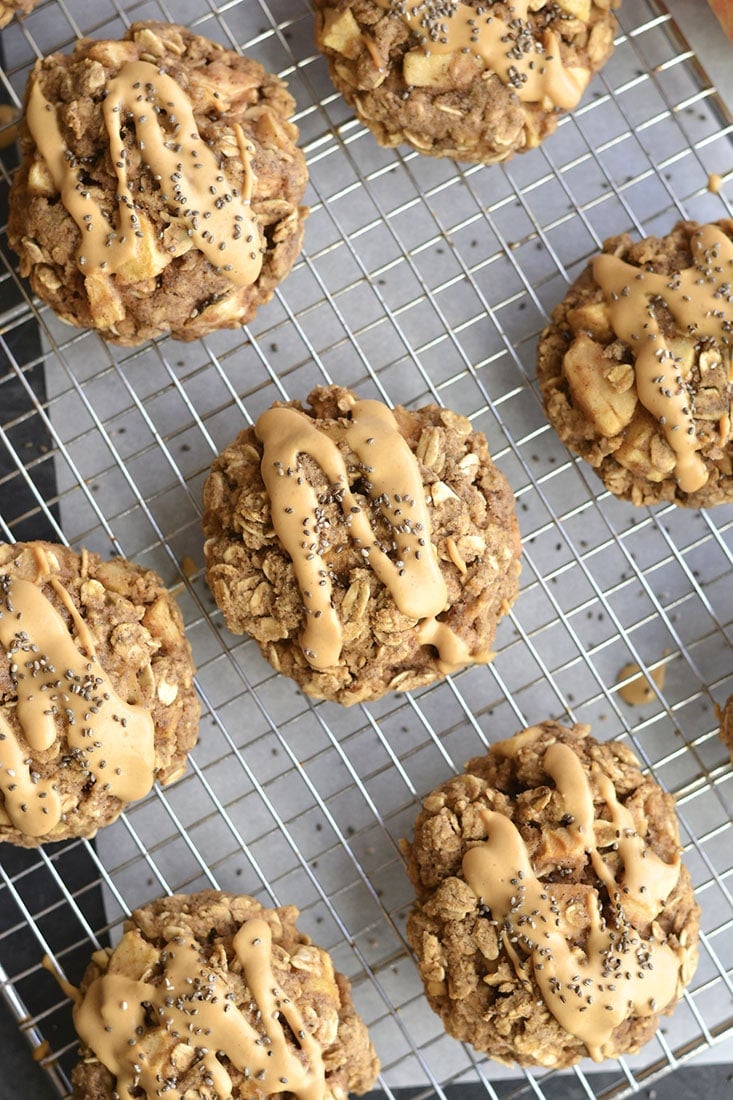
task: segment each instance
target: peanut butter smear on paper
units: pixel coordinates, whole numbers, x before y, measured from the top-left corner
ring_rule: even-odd
[[[659,690],[663,689],[666,673],[666,666],[662,665],[649,671],[649,679],[642,671],[638,663],[632,662],[623,666],[618,673],[617,682],[621,682],[633,676],[634,678],[619,688],[619,694],[625,702],[631,705],[642,705],[654,699],[655,694],[649,680],[653,681]]]
[[[63,730],[69,754],[93,780],[124,802],[140,798],[151,789],[154,779],[154,724],[147,708],[121,699],[95,657],[91,635],[61,582],[54,576],[46,577],[69,611],[77,636],[75,641],[58,611],[34,582],[5,574],[0,576],[0,641],[10,660],[10,674],[17,697],[16,712],[27,747],[23,747],[7,719],[0,713],[0,786],[6,811],[14,825],[28,836],[44,836],[61,820],[62,808],[54,777],[42,778],[33,759],[52,747]]]
[[[681,960],[674,950],[650,936],[645,939],[624,913],[624,906],[641,915],[640,923],[652,925],[679,879],[680,858],[668,864],[648,848],[636,830],[632,813],[618,802],[612,781],[600,771],[594,776],[615,828],[623,872],[618,883],[599,849],[594,830],[595,814],[591,787],[581,761],[569,746],[555,741],[544,754],[543,767],[552,780],[572,821],[567,830],[588,851],[594,872],[607,892],[610,911],[602,914],[597,891],[589,891],[586,904],[590,926],[585,951],[574,945],[563,923],[562,908],[553,894],[552,884],[540,880],[534,872],[524,840],[514,823],[501,813],[481,809],[488,839],[467,850],[462,862],[465,881],[489,909],[519,979],[528,981],[531,972],[551,1013],[568,1032],[584,1042],[592,1059],[600,1061],[611,1053],[611,1034],[630,1014],[648,1016],[664,1009],[676,995]],[[533,730],[494,746],[495,751],[511,757],[526,743]]]
[[[476,7],[454,0],[374,0],[378,5],[403,21],[417,38],[426,54],[470,53],[495,72],[501,81],[512,88],[521,101],[542,103],[547,99],[551,106],[569,110],[577,106],[590,79],[588,68],[565,66],[562,61],[560,40],[553,30],[536,28],[529,19],[529,0],[515,0],[509,5],[506,17],[495,11],[496,5],[489,3]]]
[[[109,140],[109,154],[117,179],[117,218],[110,219],[85,183],[83,167],[76,161],[65,143],[54,106],[44,97],[38,78],[33,85],[27,109],[27,124],[65,206],[83,235],[77,253],[77,263],[85,275],[100,273],[128,278],[134,271],[136,254],[146,241],[142,221],[146,216],[135,202],[136,184],[130,173],[130,163],[120,129],[133,123],[140,157],[156,178],[171,217],[181,226],[210,263],[238,286],[251,286],[257,278],[263,265],[259,231],[250,205],[254,177],[251,166],[252,147],[237,124],[234,129],[245,174],[243,192],[228,179],[217,157],[200,135],[188,97],[173,78],[147,61],[128,62],[109,82],[102,109]]]
[[[165,934],[168,941],[159,956],[163,967],[163,979],[155,983],[110,971],[93,980],[84,994],[76,993],[73,1012],[75,1025],[81,1039],[116,1078],[116,1091],[123,1097],[141,1090],[144,1097],[182,1100],[193,1093],[191,1074],[199,1075],[207,1096],[231,1097],[232,1081],[221,1054],[252,1082],[252,1096],[288,1094],[302,1100],[326,1100],[328,1093],[320,1044],[307,1029],[298,1006],[279,990],[272,965],[272,933],[264,918],[246,920],[233,939],[233,947],[242,969],[239,980],[245,982],[257,1010],[258,1027],[254,1027],[233,1001],[229,985],[215,969],[202,960],[198,944],[175,928]],[[133,953],[138,932],[126,932]]]
[[[483,663],[491,658],[489,651],[471,655],[466,644],[447,625],[435,619],[448,606],[448,593],[430,537],[430,519],[419,467],[389,408],[377,400],[356,400],[344,433],[349,447],[356,456],[373,512],[387,522],[391,531],[390,546],[379,541],[365,509],[350,488],[348,470],[336,445],[304,413],[288,408],[272,408],[261,415],[254,430],[264,449],[260,470],[270,499],[272,525],[291,559],[306,612],[306,624],[300,644],[311,667],[322,670],[338,663],[342,646],[342,626],[332,602],[332,577],[324,559],[326,537],[321,529],[319,497],[299,464],[299,455],[308,455],[318,464],[328,482],[330,497],[340,506],[349,536],[380,581],[388,588],[399,611],[415,620],[420,638],[438,649],[441,671],[448,673],[471,663]]]
[[[672,315],[680,332],[699,343],[711,339],[727,345],[733,342],[733,243],[718,226],[710,224],[701,227],[691,236],[692,266],[671,275],[658,274],[632,265],[611,254],[601,254],[593,262],[594,277],[606,296],[613,330],[633,350],[637,394],[642,404],[658,421],[676,457],[676,476],[681,491],[692,493],[702,488],[708,480],[708,471],[699,452],[700,444],[694,422],[694,397],[686,383],[679,363],[666,341],[658,315],[660,304]]]

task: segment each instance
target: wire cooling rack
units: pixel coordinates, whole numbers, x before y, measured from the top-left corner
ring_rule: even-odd
[[[471,168],[378,147],[333,89],[313,43],[312,14],[305,0],[176,0],[169,3],[57,0],[4,31],[6,99],[18,103],[33,59],[54,49],[69,50],[76,36],[115,37],[135,18],[170,18],[260,59],[289,81],[312,178],[305,253],[275,299],[248,328],[182,346],[166,339],[133,351],[107,347],[93,334],[65,327],[25,294],[3,238],[0,297],[0,537],[50,537],[107,553],[120,552],[158,570],[179,595],[197,664],[203,711],[200,740],[185,778],[168,790],[156,790],[97,838],[26,853],[4,847],[0,869],[0,956],[6,997],[61,1094],[76,1053],[68,1005],[40,964],[44,952],[75,982],[94,947],[114,939],[128,910],[160,894],[215,886],[302,908],[301,923],[348,975],[384,1065],[380,1087],[389,1098],[411,1085],[410,1097],[480,1096],[622,1096],[636,1091],[692,1056],[731,1058],[733,938],[733,774],[718,736],[714,705],[733,691],[733,508],[698,513],[670,507],[639,511],[614,499],[560,444],[541,413],[533,367],[536,336],[568,282],[607,234],[664,232],[681,215],[707,221],[730,213],[725,195],[708,191],[708,176],[731,168],[730,120],[698,62],[659,1],[626,0],[615,54],[578,109],[543,147],[502,167]],[[426,1005],[403,935],[411,895],[397,841],[409,833],[422,795],[494,740],[549,716],[591,722],[596,736],[625,738],[662,784],[677,795],[686,855],[702,911],[701,965],[682,1003],[641,1054],[596,1069],[585,1062],[568,1079],[541,1072],[513,1076],[446,1036]],[[227,633],[202,576],[201,488],[214,454],[278,397],[302,397],[324,379],[413,406],[435,400],[471,416],[516,491],[525,549],[521,597],[498,631],[496,662],[418,692],[351,709],[310,702],[262,661],[254,644]],[[617,672],[630,661],[667,672],[664,685],[644,707],[630,709],[618,694]]]

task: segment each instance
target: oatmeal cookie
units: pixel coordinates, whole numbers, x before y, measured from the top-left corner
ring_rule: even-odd
[[[559,114],[578,105],[590,79],[612,52],[616,22],[611,10],[618,6],[618,0],[515,0],[510,4],[470,0],[447,4],[434,0],[416,4],[396,0],[316,0],[316,43],[327,59],[333,83],[382,145],[392,147],[406,142],[420,153],[489,164],[538,145],[557,125]]]
[[[125,924],[123,937],[115,949],[95,953],[74,999],[74,1021],[82,1043],[81,1060],[72,1072],[74,1100],[108,1100],[129,1094],[205,1100],[214,1096],[234,1100],[272,1100],[276,1097],[343,1098],[351,1091],[361,1094],[373,1086],[379,1066],[364,1023],[354,1009],[349,981],[334,969],[330,956],[296,928],[297,908],[266,909],[251,897],[207,891],[198,894],[168,896],[135,911]]]
[[[31,12],[38,2],[38,0],[0,0],[0,29],[8,25],[14,16],[18,14],[25,15]]]
[[[194,668],[179,609],[155,573],[120,558],[106,563],[94,554],[44,542],[0,544],[0,839],[27,847],[79,836],[89,837],[117,818],[128,802],[145,796],[155,781],[170,783],[184,772],[186,756],[196,740],[199,706],[193,686]]]
[[[731,361],[733,250],[733,221],[727,219],[708,225],[680,221],[668,236],[633,242],[627,234],[611,238],[568,291],[539,340],[538,373],[546,414],[565,444],[589,462],[611,492],[640,506],[667,501],[699,508],[733,501],[733,367]]]
[[[255,62],[176,25],[151,21],[132,24],[122,41],[79,40],[71,56],[55,54],[36,63],[27,86],[25,123],[21,129],[22,165],[12,184],[8,237],[35,292],[69,323],[95,329],[109,341],[130,346],[167,333],[184,341],[248,322],[290,270],[301,247],[305,210],[299,205],[308,179],[304,156],[295,145],[298,130],[288,120],[295,106],[282,81]]]
[[[636,1051],[654,1035],[661,1013],[670,1013],[696,967],[699,915],[688,872],[681,863],[674,799],[641,773],[634,755],[622,743],[596,743],[586,726],[564,727],[551,720],[492,746],[487,755],[469,761],[464,774],[449,780],[426,797],[416,822],[412,844],[403,843],[417,898],[407,928],[429,1001],[450,1034],[500,1062],[565,1068],[589,1054],[596,1061]]]
[[[733,763],[733,694],[728,699],[724,708],[719,713],[721,723],[720,730],[720,735],[723,742],[729,750],[731,757]]]
[[[469,664],[489,662],[497,621],[506,613],[517,595],[520,547],[513,493],[491,460],[484,435],[474,432],[468,420],[436,405],[413,411],[359,398],[336,386],[315,388],[304,409],[299,402],[276,404],[220,454],[215,462],[204,489],[207,580],[230,630],[252,634],[272,666],[295,679],[308,694],[346,704],[379,698],[388,691],[414,689]]]

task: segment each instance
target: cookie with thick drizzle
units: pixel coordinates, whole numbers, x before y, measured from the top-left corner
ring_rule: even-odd
[[[486,163],[496,162],[536,146],[555,129],[561,112],[577,107],[591,78],[612,53],[617,0],[515,0],[489,3],[475,0],[316,0],[316,42],[326,57],[334,84],[383,146],[409,145],[422,154]]]
[[[490,458],[485,438],[463,417],[433,405],[414,411],[364,399],[339,387],[319,387],[310,396],[307,403],[276,404],[217,457],[204,489],[207,579],[230,630],[252,634],[273,666],[296,680],[311,695],[348,704],[379,697],[388,691],[414,688],[469,665],[489,662],[497,624],[517,595],[520,545],[512,491]]]
[[[84,550],[79,554],[61,545],[38,542],[0,545],[0,839],[28,847],[78,836],[93,836],[99,828],[114,821],[127,804],[146,795],[156,780],[168,783],[182,774],[187,754],[196,740],[199,705],[193,686],[194,669],[179,610],[156,573],[121,559],[107,562]]]
[[[253,898],[211,891],[162,898],[136,911],[127,919],[118,947],[96,953],[78,989],[63,983],[74,1003],[74,1022],[82,1044],[82,1058],[72,1073],[73,1098],[105,1100],[131,1095],[169,1100],[228,1098],[232,1100],[321,1100],[366,1092],[374,1084],[379,1066],[365,1026],[354,1007],[348,980],[334,969],[330,956],[296,928],[296,907],[265,908]]]
[[[23,160],[10,194],[9,238],[36,293],[70,323],[93,328],[113,343],[134,344],[167,333],[185,341],[248,322],[292,266],[301,246],[305,210],[299,205],[308,179],[304,157],[295,144],[297,130],[289,120],[295,105],[283,82],[255,62],[176,25],[143,21],[132,25],[121,41],[80,40],[70,56],[56,54],[37,62],[29,78],[21,138]]]
[[[597,1061],[636,1051],[654,1035],[661,1014],[671,1011],[696,968],[699,915],[688,873],[681,862],[674,800],[641,772],[631,751],[620,743],[597,743],[587,727],[545,722],[491,746],[486,756],[468,761],[465,773],[448,781],[425,797],[411,844],[404,845],[417,899],[408,922],[408,939],[416,954],[429,1001],[450,1033],[499,1061],[550,1067],[569,1066],[587,1055]]]
[[[545,411],[563,441],[592,465],[610,491],[639,505],[667,501],[698,508],[733,501],[733,221],[723,220],[709,225],[681,221],[668,236],[633,243],[627,235],[610,239],[571,288],[539,340],[538,370]]]

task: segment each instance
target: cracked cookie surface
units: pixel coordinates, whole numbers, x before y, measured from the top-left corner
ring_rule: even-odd
[[[590,463],[611,493],[640,505],[669,501],[693,507],[705,507],[733,501],[733,309],[729,292],[733,273],[733,221],[725,220],[707,225],[681,221],[667,236],[634,242],[625,234],[605,241],[603,254],[595,258],[572,286],[539,340],[538,372],[545,412],[564,443]]]
[[[487,755],[470,760],[464,773],[447,781],[424,798],[411,843],[402,842],[417,898],[406,927],[429,1001],[449,1033],[500,1062],[565,1067],[590,1054],[596,1060],[638,1050],[655,1033],[661,1013],[670,1012],[696,968],[699,915],[688,873],[681,861],[674,800],[640,771],[634,755],[622,743],[596,743],[586,727],[546,722],[490,747]]]
[[[576,107],[592,75],[603,65],[613,49],[616,0],[562,0],[487,4],[479,0],[445,5],[434,1],[409,5],[400,0],[316,0],[316,39],[337,89],[383,146],[410,145],[421,153],[488,164],[536,146],[556,128],[560,111]]]
[[[353,1005],[350,983],[334,969],[330,956],[296,928],[296,907],[264,908],[256,899],[212,891],[163,898],[134,911],[116,948],[95,953],[75,998],[74,1021],[82,1042],[82,1057],[72,1073],[74,1100],[109,1100],[126,1094],[192,1100],[226,1096],[234,1100],[272,1100],[276,1097],[308,1097],[312,1100],[345,1100],[348,1092],[363,1093],[374,1085],[379,1065],[366,1028]]]
[[[190,341],[215,330],[248,323],[291,268],[300,250],[306,210],[300,205],[307,181],[305,159],[296,145],[297,130],[289,120],[295,105],[283,82],[253,61],[174,24],[150,21],[132,24],[121,41],[79,40],[70,56],[55,54],[36,63],[27,85],[25,121],[21,129],[22,162],[10,192],[9,240],[34,291],[68,323],[95,329],[109,341],[130,346],[167,333]]]
[[[513,494],[506,480],[490,459],[486,439],[464,417],[434,405],[414,411],[359,399],[348,390],[333,386],[314,389],[305,408],[297,402],[274,406],[217,457],[204,489],[207,581],[231,631],[253,635],[271,665],[294,679],[310,695],[347,704],[378,698],[388,691],[413,689],[469,664],[489,661],[497,624],[517,595],[520,546]]]
[[[179,609],[156,573],[121,558],[105,562],[95,554],[45,542],[0,544],[0,840],[28,847],[78,836],[90,837],[117,818],[128,803],[145,795],[156,781],[171,782],[184,771],[186,756],[195,743],[200,708],[193,684],[194,668]]]

